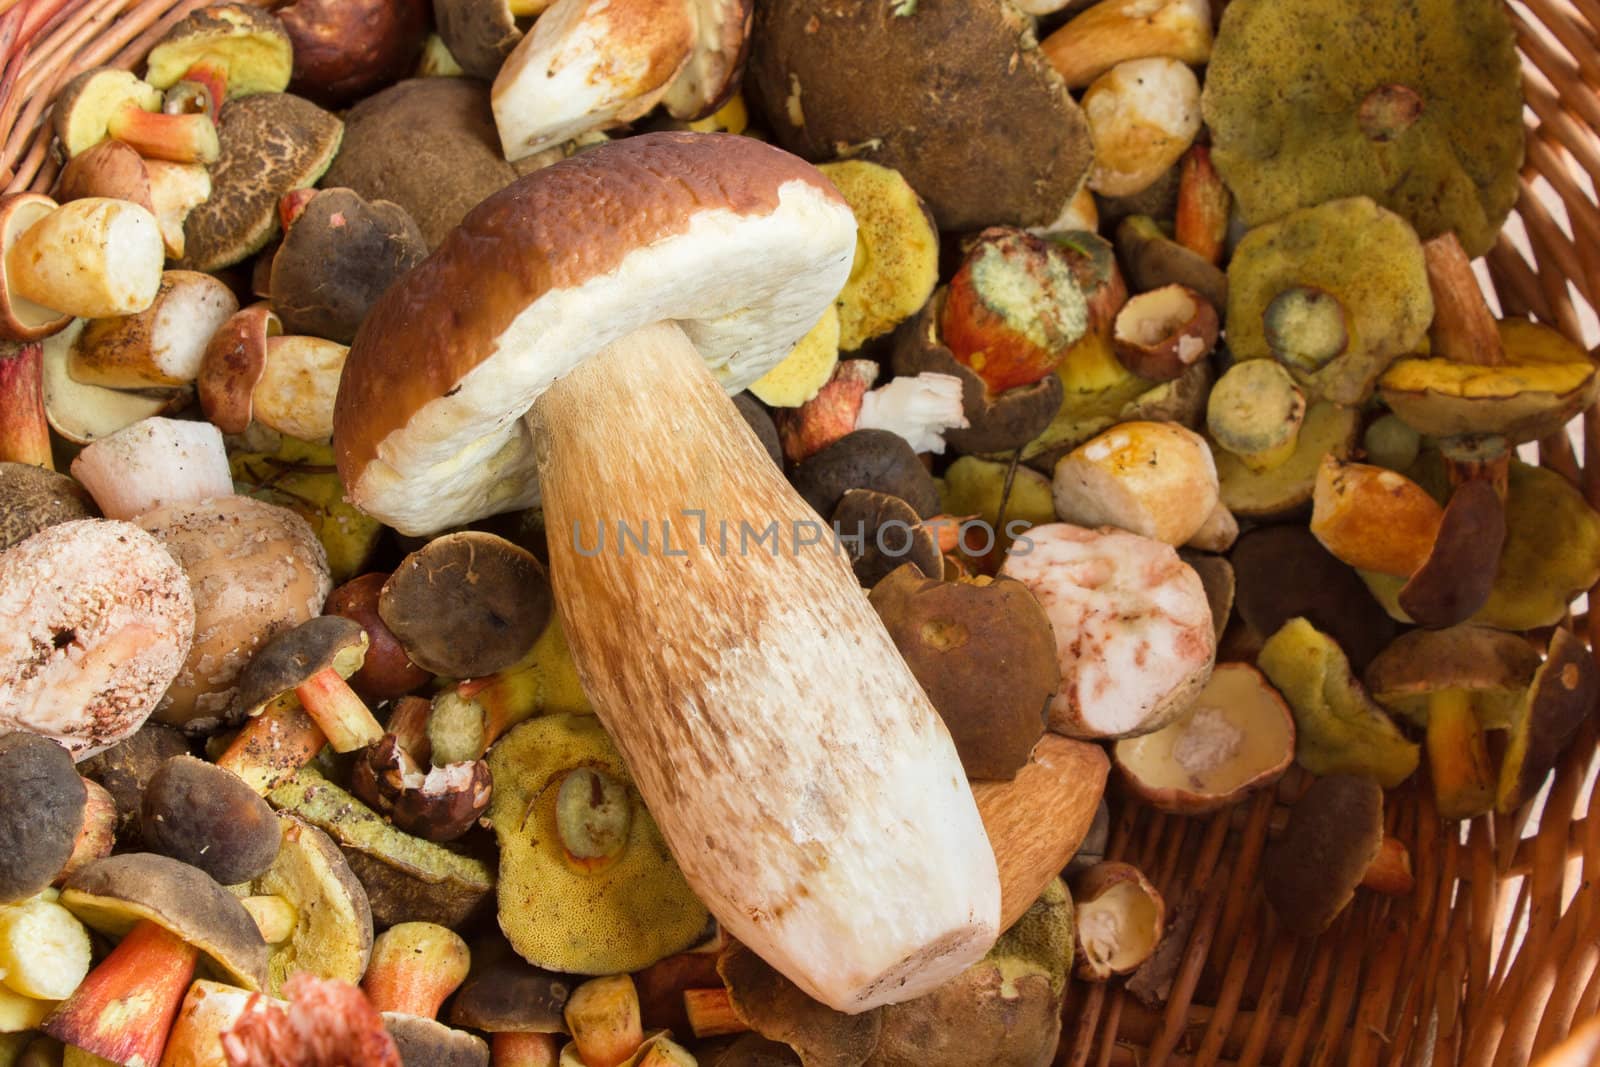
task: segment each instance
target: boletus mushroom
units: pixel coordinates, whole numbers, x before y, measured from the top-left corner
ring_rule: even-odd
[[[144,157],[180,163],[214,163],[219,155],[219,141],[212,114],[164,114],[160,90],[125,70],[102,67],[80,72],[59,91],[52,107],[52,121],[56,135],[70,160],[113,137]]]
[[[197,867],[225,886],[249,881],[268,869],[279,852],[281,833],[278,819],[264,801],[236,776],[208,762],[189,756],[180,756],[166,762],[149,780],[141,804],[141,839],[149,849]]]
[[[184,223],[190,211],[211,195],[211,179],[205,166],[142,158],[137,150],[122,141],[106,140],[70,159],[63,169],[55,191],[56,198],[63,203],[84,197],[112,197],[128,200],[149,210],[157,218],[168,257],[181,259],[185,246]]]
[[[541,499],[549,530],[553,584],[575,660],[599,712],[695,890],[724,925],[825,1002],[854,1010],[923,993],[983,955],[996,936],[1000,893],[993,859],[954,748],[840,556],[805,536],[815,512],[783,479],[727,397],[759,377],[814,325],[845,280],[855,240],[850,208],[814,169],[752,138],[660,132],[605,144],[533,173],[479,205],[437,251],[383,295],[357,335],[341,383],[334,430],[340,471],[354,501],[403,532],[425,533]],[[596,529],[639,534],[649,520],[653,547],[619,556],[589,549]],[[805,544],[780,552],[738,550],[740,535],[800,528]],[[819,871],[804,842],[822,819],[833,842],[852,842]],[[599,204],[613,208],[621,229],[596,231]],[[885,923],[875,893],[894,893],[897,921]],[[706,661],[705,648],[747,648],[733,661]],[[499,296],[462,307],[463,286]],[[625,441],[593,420],[633,427]],[[581,291],[587,313],[568,313]],[[661,517],[674,516],[667,545]]]
[[[429,22],[429,0],[293,0],[273,11],[292,45],[293,65],[289,89],[325,107],[342,107],[404,76],[412,68],[422,50]]]
[[[93,501],[82,486],[70,477],[32,464],[0,462],[0,553],[45,528],[65,522],[95,517]]]
[[[225,284],[211,275],[190,271],[164,271],[154,301],[146,308],[134,314],[98,319],[88,322],[72,343],[68,361],[68,373],[79,382],[119,389],[163,389],[187,386],[198,378],[204,354],[214,334],[239,309],[237,300]]]
[[[19,193],[0,198],[0,255],[5,265],[0,281],[6,291],[7,320],[15,320],[18,329],[6,328],[12,340],[30,340],[53,333],[65,323],[59,316],[98,318],[136,313],[150,306],[158,293],[165,253],[158,222],[151,212],[133,202],[101,197],[86,197],[59,205],[38,193]]]
[[[0,615],[10,621],[0,636],[0,728],[31,731],[57,741],[76,758],[86,758],[124,739],[145,722],[181,671],[196,627],[189,579],[157,540],[130,523],[88,518],[49,527],[0,554]]]
[[[57,742],[22,729],[0,735],[0,781],[5,803],[0,806],[0,848],[8,859],[0,868],[0,903],[10,904],[28,899],[48,887],[67,863],[83,821],[87,799],[84,781],[75,770],[71,755]]]
[[[253,94],[280,93],[289,85],[293,67],[293,46],[280,21],[269,12],[251,4],[224,2],[194,11],[170,28],[151,49],[146,61],[148,84],[162,90],[187,89],[198,102],[197,110],[216,119],[226,101]]]
[[[1153,954],[1166,929],[1166,905],[1161,895],[1138,868],[1122,861],[1103,861],[1076,876],[1072,886],[1077,928],[1076,972],[1080,978],[1096,982],[1133,971]]]

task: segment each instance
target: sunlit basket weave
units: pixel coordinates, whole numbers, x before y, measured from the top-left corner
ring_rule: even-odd
[[[1328,933],[1315,941],[1295,940],[1278,930],[1259,890],[1258,867],[1275,804],[1304,784],[1295,775],[1236,810],[1198,819],[1162,815],[1113,793],[1109,858],[1130,860],[1148,873],[1174,909],[1193,924],[1166,1007],[1152,1011],[1115,985],[1072,984],[1057,1065],[1216,1067],[1450,1064],[1466,1067],[1522,1067],[1551,1054],[1541,1067],[1600,1065],[1600,846],[1600,791],[1591,789],[1598,734],[1592,721],[1580,734],[1544,794],[1516,815],[1448,825],[1436,818],[1427,782],[1414,779],[1387,798],[1388,829],[1412,849],[1417,891],[1400,899],[1363,893]],[[1600,338],[1593,312],[1600,300],[1600,0],[1527,0],[1509,5],[1523,57],[1529,134],[1518,209],[1487,262],[1500,312],[1549,322],[1592,348]],[[0,0],[0,131],[6,131],[0,162],[6,191],[50,189],[58,169],[46,120],[54,92],[75,73],[98,64],[133,67],[172,24],[210,0]],[[1540,462],[1579,483],[1591,502],[1600,505],[1600,412],[1589,410],[1574,435],[1540,442]],[[1600,640],[1593,612],[1578,622],[1593,646]]]

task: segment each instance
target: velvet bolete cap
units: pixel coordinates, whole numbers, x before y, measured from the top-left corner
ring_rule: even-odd
[[[678,322],[728,393],[741,391],[781,360],[821,316],[848,277],[855,244],[855,220],[846,202],[819,172],[797,158],[751,138],[662,132],[610,143],[528,175],[480,203],[425,261],[389,289],[372,309],[350,348],[336,404],[334,438],[339,472],[355,504],[406,534],[422,534],[537,503],[533,440],[523,417],[549,386],[580,362],[635,330],[667,319]]]

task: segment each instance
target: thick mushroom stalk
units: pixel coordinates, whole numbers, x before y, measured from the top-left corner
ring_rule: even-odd
[[[847,1012],[922,995],[982,957],[997,935],[1000,898],[996,863],[953,743],[815,513],[787,483],[726,395],[760,378],[816,322],[846,280],[856,232],[848,206],[810,165],[745,137],[654,133],[611,143],[531,174],[482,202],[431,256],[383,294],[354,340],[336,403],[335,444],[345,482],[358,505],[411,532],[429,532],[540,499],[528,476],[537,472],[551,541],[553,584],[580,679],[691,886],[728,931],[815,998]]]
[[[995,934],[998,902],[993,861],[949,739],[814,513],[783,479],[680,329],[665,322],[636,331],[571,372],[542,396],[532,412],[556,596],[580,675],[692,886],[732,934],[826,1004],[852,1011],[925,993],[979,958]],[[648,537],[644,549],[616,541],[624,530]]]

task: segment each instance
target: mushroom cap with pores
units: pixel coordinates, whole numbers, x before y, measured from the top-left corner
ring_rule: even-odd
[[[533,438],[522,418],[550,385],[584,359],[639,328],[667,319],[678,322],[729,394],[740,391],[778,363],[814,324],[846,280],[854,250],[856,225],[846,202],[812,167],[749,137],[659,132],[607,144],[526,176],[478,205],[429,258],[386,292],[370,312],[350,351],[336,402],[334,439],[340,473],[354,503],[404,533],[419,534],[537,503]]]
[[[193,637],[195,615],[189,580],[157,541],[131,523],[86,519],[50,526],[0,555],[0,631],[0,730],[24,729],[58,740],[78,759],[93,755],[132,734],[147,719],[183,665]]]

